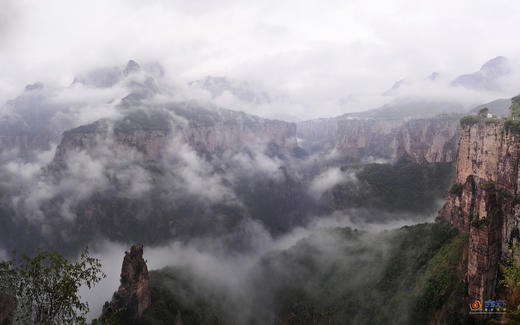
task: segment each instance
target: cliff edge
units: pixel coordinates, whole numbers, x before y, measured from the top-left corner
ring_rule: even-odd
[[[121,273],[121,284],[117,292],[115,292],[110,303],[106,302],[103,308],[102,316],[100,317],[101,323],[104,320],[111,320],[116,319],[125,324],[131,324],[141,317],[146,309],[151,305],[151,296],[149,276],[146,262],[143,258],[143,246],[139,244],[135,244],[131,248],[130,252],[125,252],[125,256],[123,261]]]
[[[456,161],[456,182],[450,190],[446,202],[439,215],[457,227],[459,231],[469,234],[469,245],[467,270],[468,294],[471,299],[485,300],[495,297],[499,278],[499,264],[506,255],[510,246],[520,238],[520,203],[518,190],[520,182],[519,168],[520,154],[520,130],[518,121],[514,115],[507,120],[478,116],[468,116],[461,120],[461,133]],[[520,98],[514,98],[511,110],[520,103]]]

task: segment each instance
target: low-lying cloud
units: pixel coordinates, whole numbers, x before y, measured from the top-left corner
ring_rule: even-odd
[[[316,199],[320,198],[324,192],[331,190],[336,185],[344,183],[357,183],[358,181],[354,171],[350,171],[346,172],[342,171],[339,167],[333,167],[326,170],[315,177],[310,183],[309,190]]]
[[[314,236],[312,245],[323,252],[323,259],[334,256],[335,259],[349,259],[334,249],[335,241],[342,240],[321,230],[348,227],[367,232],[365,244],[370,243],[370,234],[421,222],[433,221],[433,216],[415,216],[404,214],[400,217],[394,216],[393,221],[381,222],[369,222],[358,219],[356,215],[359,211],[354,210],[337,212],[332,215],[317,217],[305,227],[297,227],[288,233],[275,238],[259,223],[253,220],[246,221],[237,232],[247,232],[247,240],[255,243],[246,251],[236,251],[225,245],[226,238],[218,238],[196,237],[187,242],[173,241],[165,245],[144,248],[144,256],[150,271],[168,267],[187,271],[192,282],[198,289],[202,296],[217,292],[227,303],[228,312],[239,314],[244,313],[243,317],[248,317],[247,313],[252,312],[256,302],[253,300],[255,288],[251,285],[252,278],[258,270],[260,260],[270,254],[292,249],[302,240]],[[92,244],[94,256],[101,259],[104,272],[110,275],[90,291],[83,289],[82,294],[89,302],[91,307],[90,318],[94,318],[100,315],[103,302],[110,299],[119,284],[119,275],[124,251],[128,251],[131,242],[126,245],[103,240]],[[379,240],[376,245],[385,250],[384,243]],[[234,306],[241,306],[242,310],[232,310]],[[262,308],[268,306],[271,302],[264,301],[267,306],[256,306]],[[298,270],[286,270],[294,273]]]

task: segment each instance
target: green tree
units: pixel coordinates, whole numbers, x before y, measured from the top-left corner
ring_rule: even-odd
[[[35,324],[39,325],[72,324],[86,324],[86,315],[89,310],[88,302],[83,302],[78,292],[81,286],[86,285],[89,289],[106,276],[102,271],[100,261],[88,255],[88,248],[84,249],[78,261],[74,262],[69,261],[56,252],[49,252],[39,249],[34,257],[24,256],[20,261],[15,258],[11,261],[0,262],[0,291],[14,297],[16,304],[15,318],[16,324]]]
[[[483,117],[487,117],[488,112],[489,114],[489,109],[487,107],[483,107],[485,108],[480,109],[478,115]]]

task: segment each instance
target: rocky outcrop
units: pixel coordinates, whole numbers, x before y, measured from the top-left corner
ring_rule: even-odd
[[[123,261],[121,273],[121,284],[118,290],[114,295],[110,303],[106,302],[103,308],[103,313],[99,320],[118,320],[122,323],[127,324],[131,324],[141,317],[146,309],[151,305],[151,296],[149,276],[146,262],[143,258],[143,245],[136,244],[132,246],[130,252],[125,252],[125,256]]]
[[[160,110],[140,111],[129,114],[122,119],[115,122],[103,120],[64,132],[62,140],[57,149],[55,161],[63,161],[69,153],[84,150],[88,151],[94,148],[100,143],[120,145],[127,148],[133,148],[142,153],[148,159],[158,159],[170,140],[179,140],[191,146],[199,153],[218,154],[228,150],[237,151],[249,146],[274,144],[282,148],[291,149],[297,146],[296,135],[296,124],[264,119],[242,113],[220,109],[213,110],[196,107],[181,107],[175,106]]]
[[[441,116],[432,118],[405,120],[401,119],[364,119],[344,118],[315,120],[298,123],[298,137],[302,139],[300,143],[303,147],[311,152],[331,150],[335,149],[339,154],[348,156],[352,159],[359,160],[370,158],[381,158],[395,161],[405,158],[417,163],[451,162],[455,160],[460,129],[458,118],[450,116]]]
[[[451,189],[440,215],[458,228],[461,232],[469,234],[469,247],[467,277],[469,285],[468,292],[471,299],[488,299],[494,297],[500,260],[507,250],[508,244],[518,240],[519,236],[520,206],[518,200],[518,186],[520,182],[519,168],[520,154],[520,135],[510,123],[494,119],[462,119],[463,123],[456,163],[456,183]]]
[[[413,161],[417,163],[426,163],[449,162],[455,161],[456,157],[458,140],[460,135],[460,125],[458,119],[447,117],[440,117],[428,119],[417,119],[408,121],[404,124],[395,140],[395,151],[394,156],[398,159],[407,155]]]
[[[402,120],[367,120],[345,119],[338,121],[338,126],[336,148],[341,152],[359,159],[371,156],[389,159],[396,158],[394,155],[397,145],[396,140],[398,134],[405,122]]]

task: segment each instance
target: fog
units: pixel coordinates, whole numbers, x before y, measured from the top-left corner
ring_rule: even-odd
[[[227,134],[229,121],[255,125],[261,119],[217,107],[218,98],[212,98],[211,89],[197,89],[197,85],[175,83],[162,73],[159,63],[142,64],[142,70],[132,62],[78,73],[72,83],[62,86],[32,83],[3,106],[1,117],[8,137],[32,135],[48,140],[34,148],[29,146],[23,150],[16,144],[2,151],[0,171],[2,186],[2,221],[8,230],[0,248],[14,248],[23,252],[39,247],[59,250],[71,257],[87,243],[95,256],[100,258],[108,277],[91,292],[82,289],[81,295],[87,298],[92,308],[89,317],[99,316],[103,304],[117,290],[123,253],[133,242],[146,241],[146,257],[150,270],[168,266],[181,270],[202,293],[222,294],[231,307],[243,302],[244,310],[228,309],[225,313],[239,313],[242,320],[251,316],[250,311],[260,303],[268,314],[274,301],[269,291],[248,298],[265,274],[256,274],[262,260],[279,252],[293,249],[302,240],[311,238],[312,247],[320,252],[325,263],[336,258],[348,264],[349,256],[338,255],[335,246],[342,240],[319,230],[340,227],[349,227],[376,233],[386,229],[433,220],[434,215],[402,211],[392,212],[366,207],[331,211],[326,195],[338,185],[348,184],[353,191],[359,182],[354,171],[342,171],[340,161],[333,167],[326,167],[308,175],[306,170],[320,159],[339,159],[344,154],[337,150],[309,156],[295,157],[293,149],[247,133]],[[200,126],[223,124],[222,136],[228,147],[219,149],[213,138],[207,137],[207,148],[197,142],[188,143],[189,136],[196,136]],[[376,251],[365,256],[370,260],[384,253],[385,245],[370,245],[370,233],[361,241]],[[367,156],[360,163],[390,163],[377,157]],[[144,130],[153,134],[143,145],[135,134],[147,134]],[[281,265],[277,270],[285,274],[290,271]],[[235,130],[232,122],[228,130]],[[359,284],[354,281],[346,286]]]
[[[144,243],[149,271],[170,267],[203,294],[222,296],[225,304],[245,322],[255,307],[261,306],[260,314],[273,312],[275,282],[291,279],[291,271],[302,279],[310,270],[289,270],[279,254],[298,254],[302,246],[311,247],[318,263],[350,266],[355,245],[364,245],[357,258],[387,265],[387,251],[393,236],[387,230],[435,220],[436,212],[444,203],[440,180],[430,192],[419,189],[416,202],[409,202],[407,190],[412,186],[394,181],[397,162],[364,152],[363,143],[371,141],[370,134],[358,142],[359,156],[336,144],[338,123],[327,124],[343,114],[390,107],[430,117],[426,112],[464,114],[477,105],[517,95],[520,89],[520,51],[515,41],[520,12],[520,4],[504,0],[448,1],[420,2],[411,0],[335,1],[301,0],[278,1],[98,0],[0,0],[0,230],[0,260],[7,258],[12,248],[24,253],[39,247],[60,252],[72,259],[85,244],[101,261],[107,277],[91,291],[81,288],[81,295],[90,302],[89,318],[100,316],[102,304],[117,290],[124,253],[136,242]],[[325,117],[319,131],[297,140],[296,122]],[[362,286],[362,272],[381,272],[360,267],[361,271],[337,287]],[[332,230],[357,228],[358,244],[342,237]],[[376,164],[387,164],[384,183],[378,189],[368,181],[383,175]],[[448,178],[449,164],[423,175],[421,187],[434,172]],[[368,163],[375,169],[363,180],[358,174]],[[269,266],[281,274],[281,279],[268,279]],[[412,114],[400,112],[399,119],[408,120]]]
[[[223,76],[240,81],[246,81],[258,89],[264,89],[275,97],[283,95],[290,99],[290,105],[277,103],[256,108],[259,114],[297,118],[323,117],[378,107],[389,100],[382,94],[398,80],[423,80],[433,72],[439,72],[440,78],[435,82],[444,85],[459,75],[477,71],[484,62],[499,55],[516,58],[520,55],[514,43],[514,30],[520,14],[519,6],[509,1],[437,1],[433,3],[419,3],[409,0],[387,1],[336,1],[323,3],[312,0],[280,3],[275,1],[250,2],[228,1],[221,2],[203,1],[193,4],[189,1],[105,1],[97,0],[88,2],[56,0],[42,2],[6,0],[2,2],[0,22],[0,59],[2,63],[0,83],[0,99],[5,100],[12,97],[26,85],[37,80],[54,85],[69,85],[76,73],[91,68],[117,65],[130,59],[161,62],[171,78],[181,83],[201,79],[208,75]],[[421,95],[463,98],[471,102],[497,98],[496,94],[486,94],[450,89],[444,86],[425,87],[416,83],[408,92]],[[509,97],[518,90],[507,86],[498,97]],[[219,100],[231,106],[240,106],[229,96]]]
[[[321,230],[348,227],[366,232],[363,241],[367,246],[371,241],[371,234],[376,234],[384,230],[389,230],[412,224],[433,221],[434,216],[418,216],[404,213],[396,216],[387,222],[368,222],[359,217],[363,212],[357,208],[350,211],[337,212],[329,216],[318,216],[305,227],[297,227],[288,233],[275,238],[258,222],[248,221],[241,225],[240,232],[246,232],[252,248],[245,252],[230,251],[225,242],[225,238],[192,238],[189,242],[172,241],[166,245],[156,246],[145,246],[143,256],[150,271],[168,267],[172,267],[187,271],[192,282],[203,296],[216,292],[224,301],[228,313],[244,313],[243,317],[251,317],[252,308],[261,309],[271,305],[275,301],[263,301],[264,306],[254,305],[259,302],[254,300],[255,292],[261,288],[255,288],[252,282],[259,266],[260,260],[270,254],[294,248],[301,240],[312,238],[312,246],[323,253],[322,259],[330,258],[348,260],[350,255],[338,252],[334,246],[345,245],[345,241]],[[93,256],[101,260],[103,270],[108,276],[91,290],[82,287],[80,295],[88,301],[90,306],[89,319],[100,316],[104,301],[108,301],[119,286],[119,279],[124,252],[129,250],[132,243],[124,244],[102,240],[94,242],[89,245]],[[377,242],[378,249],[385,250],[385,241],[380,238]],[[297,273],[297,270],[285,270],[285,272]],[[350,285],[355,285],[355,279],[351,279]],[[379,263],[387,263],[384,259]]]
[[[334,168],[330,168],[324,171],[315,177],[311,182],[309,189],[313,196],[317,198],[321,197],[324,192],[331,189],[336,185],[345,182],[356,183],[357,179],[354,172],[344,173],[337,167]]]

